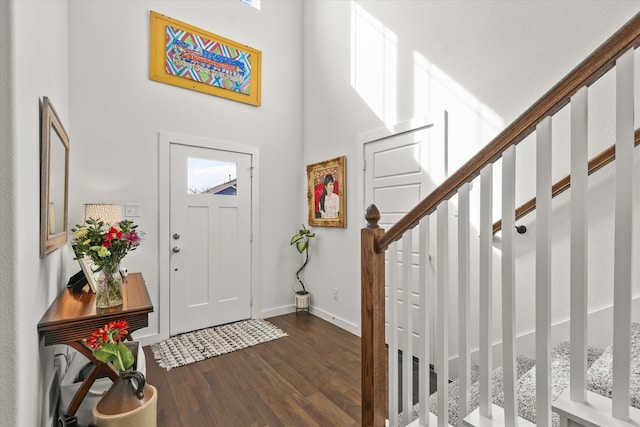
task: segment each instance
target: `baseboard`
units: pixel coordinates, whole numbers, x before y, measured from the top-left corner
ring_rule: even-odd
[[[271,317],[274,317],[291,313],[295,312],[295,308],[294,304],[290,304],[284,306],[272,308],[271,309],[261,310],[255,317],[267,319]]]
[[[169,336],[164,337],[158,333],[154,333],[142,335],[138,335],[135,331],[132,335],[133,335],[134,340],[139,342],[142,346],[146,346],[158,343],[164,340],[169,338]]]
[[[323,310],[311,306],[310,312],[314,315],[323,319],[353,334],[353,335],[360,336],[360,330],[358,325],[352,323],[346,320],[336,316]]]
[[[339,327],[357,336],[360,336],[360,330],[358,325],[352,323],[325,311],[311,305],[310,309],[310,313]],[[295,307],[294,303],[289,305],[288,305],[260,311],[259,316],[266,319],[295,312]]]

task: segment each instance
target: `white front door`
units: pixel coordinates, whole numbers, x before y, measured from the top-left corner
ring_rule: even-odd
[[[250,154],[172,143],[170,149],[170,240],[171,244],[170,267],[170,335],[240,320],[251,318],[251,174],[252,158]]]
[[[370,142],[364,144],[365,169],[364,174],[364,200],[365,208],[374,203],[379,210],[381,215],[379,226],[387,230],[419,202],[434,190],[444,179],[446,171],[446,144],[445,119],[425,123],[421,126],[401,130],[391,135],[379,136]],[[422,327],[419,321],[420,299],[420,291],[416,278],[419,265],[419,251],[417,227],[410,232],[413,241],[411,295],[413,332],[417,336],[422,334]],[[402,245],[398,245],[398,281],[402,276]],[[402,291],[402,283],[398,283],[398,310],[403,310]],[[404,328],[402,316],[399,316],[399,327]],[[433,340],[434,332],[432,319],[431,339]],[[433,317],[434,310],[427,310]],[[387,274],[391,266],[386,265]],[[429,274],[434,274],[432,269]]]

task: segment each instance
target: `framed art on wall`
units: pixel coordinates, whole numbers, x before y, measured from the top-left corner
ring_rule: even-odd
[[[41,112],[41,136],[40,163],[41,167],[40,176],[40,258],[46,255],[66,244],[68,235],[67,218],[68,211],[69,161],[69,137],[49,98],[45,96],[42,101]]]
[[[342,227],[346,227],[346,178],[345,169],[346,157],[342,156],[329,160],[313,164],[307,165],[307,172],[308,190],[307,194],[309,211],[308,222],[310,226]]]
[[[156,81],[173,85],[257,106],[261,105],[261,51],[249,47],[153,11],[150,11],[150,79]]]

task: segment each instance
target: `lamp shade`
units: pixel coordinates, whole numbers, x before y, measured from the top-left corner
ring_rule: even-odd
[[[121,206],[114,204],[84,204],[84,215],[83,222],[86,223],[88,219],[100,220],[107,224],[112,224],[121,221],[122,217]]]

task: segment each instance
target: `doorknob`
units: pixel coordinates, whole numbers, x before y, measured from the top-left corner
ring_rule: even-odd
[[[180,237],[181,236],[177,233],[174,233],[172,237],[173,237],[174,240],[178,240]]]
[[[173,252],[176,253],[180,252],[181,248],[180,250],[180,247],[176,246],[175,245],[172,249]]]

